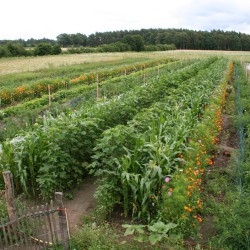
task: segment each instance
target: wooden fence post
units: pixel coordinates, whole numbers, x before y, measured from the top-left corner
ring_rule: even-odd
[[[17,218],[15,203],[14,196],[13,178],[12,173],[9,171],[5,171],[3,174],[5,185],[5,196],[7,208],[8,214],[10,221],[11,222],[16,220]]]
[[[59,228],[61,235],[61,236],[63,240],[63,246],[65,250],[69,250],[70,249],[69,242],[69,237],[68,228],[67,217],[65,209],[63,205],[62,199],[63,195],[63,193],[61,192],[55,192],[55,204],[58,210],[59,220]]]

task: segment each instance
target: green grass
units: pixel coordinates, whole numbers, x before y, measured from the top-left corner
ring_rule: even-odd
[[[15,73],[3,75],[0,75],[0,87],[16,87],[22,85],[24,83],[29,84],[29,82],[34,81],[44,80],[59,77],[61,78],[66,77],[70,77],[74,78],[75,77],[92,71],[94,72],[102,70],[110,70],[124,66],[124,67],[133,64],[141,62],[147,62],[151,59],[143,58],[129,58],[127,59],[123,59],[105,62],[93,62],[89,63],[89,62],[79,64],[63,66],[58,67],[52,66],[48,68],[45,68],[33,71],[26,72],[20,73]]]

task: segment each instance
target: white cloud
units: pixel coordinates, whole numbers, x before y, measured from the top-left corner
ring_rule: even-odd
[[[137,0],[128,0],[121,2],[113,0],[93,0],[89,1],[75,0],[68,1],[62,0],[39,0],[35,1],[29,0],[3,0],[1,3],[1,10],[0,21],[1,25],[0,39],[37,38],[41,38],[45,37],[55,39],[58,34],[65,33],[75,33],[79,32],[87,35],[96,32],[131,29],[152,28],[185,28],[199,30],[210,30],[214,29],[233,30],[250,34],[250,20],[248,12],[250,8],[250,0],[240,0],[236,1],[230,0],[176,0],[172,1],[160,0],[151,1]]]

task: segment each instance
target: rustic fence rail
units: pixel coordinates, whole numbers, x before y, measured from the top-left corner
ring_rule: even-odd
[[[8,187],[11,183],[11,174],[8,170],[4,175],[6,180],[5,185],[5,190],[9,192],[5,194],[9,217],[0,219],[0,249],[5,249],[36,250],[45,249],[58,244],[63,246],[67,250],[69,249],[69,230],[66,210],[63,205],[62,200],[63,193],[59,192],[55,192],[55,202],[52,201],[48,204],[29,208],[27,207],[22,207],[16,208],[13,195],[14,195],[12,187]]]

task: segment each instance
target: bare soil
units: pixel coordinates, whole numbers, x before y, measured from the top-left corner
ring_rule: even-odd
[[[96,203],[94,198],[94,194],[96,190],[97,186],[95,177],[89,177],[76,189],[74,190],[73,195],[73,199],[68,199],[64,196],[63,203],[63,204],[67,211],[68,220],[71,228],[74,227],[79,226],[81,223],[81,218],[85,215],[89,214],[95,207]]]

